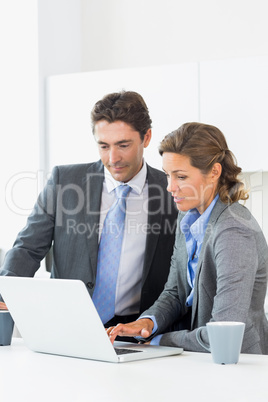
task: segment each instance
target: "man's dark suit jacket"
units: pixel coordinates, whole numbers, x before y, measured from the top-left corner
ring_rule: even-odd
[[[90,164],[84,164],[60,166],[54,168],[50,179],[41,193],[24,229],[18,235],[13,247],[7,254],[0,275],[33,276],[39,267],[41,260],[46,256],[53,243],[53,263],[51,275],[55,278],[80,279],[85,283],[90,294],[93,294],[96,278],[98,247],[98,234],[102,189],[104,177],[104,168],[102,163],[100,161]],[[145,257],[142,280],[142,290],[140,306],[140,313],[152,305],[161,292],[167,279],[170,267],[170,262],[173,249],[176,226],[177,211],[170,195],[166,190],[167,183],[165,174],[148,166],[147,175],[149,194],[149,203],[148,226]]]

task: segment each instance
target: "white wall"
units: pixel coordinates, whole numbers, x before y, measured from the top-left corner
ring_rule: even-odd
[[[48,155],[47,151],[46,130],[46,111],[45,107],[46,95],[46,80],[50,75],[81,72],[81,49],[82,37],[80,0],[38,0],[38,25],[39,69],[39,126],[40,148],[40,154],[39,165],[41,170],[47,171],[47,161]]]
[[[2,252],[0,259],[0,263],[5,251],[12,246],[16,233],[25,224],[26,216],[30,211],[37,193],[35,177],[39,164],[38,107],[38,57],[37,24],[37,4],[35,0],[10,0],[0,2],[0,28],[1,52],[0,75],[0,108],[1,112],[0,125],[1,140],[0,175],[0,186],[1,190],[0,203],[0,220],[1,224],[0,237],[0,248]]]
[[[0,78],[0,99],[1,113],[0,126],[2,151],[0,161],[1,174],[0,179],[1,196],[0,201],[0,219],[1,223],[0,242],[0,265],[6,251],[11,247],[19,230],[25,225],[26,219],[46,178],[46,170],[47,154],[45,102],[45,86],[46,78],[52,74],[58,74],[76,72],[81,71],[81,16],[79,0],[2,0],[0,4],[0,29],[1,51]]]
[[[193,61],[267,55],[267,39],[268,35],[267,12],[267,0],[132,0],[81,0],[82,16],[82,71],[117,68],[146,66],[177,63]]]

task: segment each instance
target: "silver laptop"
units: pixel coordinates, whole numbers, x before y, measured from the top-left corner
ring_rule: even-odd
[[[2,277],[0,279],[0,292],[27,347],[33,351],[66,356],[111,362],[123,362],[181,354],[184,349],[178,348],[148,345],[140,345],[128,342],[115,342],[113,346],[109,339],[84,283],[79,280],[47,279],[40,278]]]

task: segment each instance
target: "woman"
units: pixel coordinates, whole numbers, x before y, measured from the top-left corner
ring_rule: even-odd
[[[196,329],[210,321],[241,321],[246,323],[242,353],[268,354],[268,323],[264,310],[264,301],[267,287],[268,247],[260,227],[249,211],[237,201],[248,199],[243,183],[238,178],[240,171],[222,133],[216,127],[199,123],[187,123],[164,138],[160,145],[159,151],[162,156],[163,167],[168,179],[168,190],[172,195],[179,211],[178,231],[176,238],[169,276],[165,288],[153,306],[143,313],[137,322],[110,328],[106,331],[113,342],[117,336],[141,336],[144,341],[167,346],[178,346],[190,351],[205,351],[196,340]],[[204,328],[200,334],[204,341],[208,342],[207,332]],[[172,326],[175,331],[167,332]]]

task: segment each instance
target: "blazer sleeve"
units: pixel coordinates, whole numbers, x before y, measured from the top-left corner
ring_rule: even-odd
[[[190,291],[187,281],[186,273],[184,266],[187,262],[187,254],[185,244],[184,236],[180,230],[180,222],[181,216],[179,213],[174,246],[169,275],[163,291],[162,292],[159,297],[153,305],[141,315],[154,315],[156,319],[158,327],[157,334],[161,333],[181,318],[187,313],[188,309],[185,304],[185,301]]]
[[[55,216],[56,194],[56,187],[58,173],[58,169],[54,168],[51,176],[42,192],[40,194],[34,206],[32,213],[28,217],[26,225],[19,233],[12,248],[7,253],[0,274],[2,275],[25,276],[33,276],[40,266],[40,261],[45,257],[51,246],[53,238]]]

